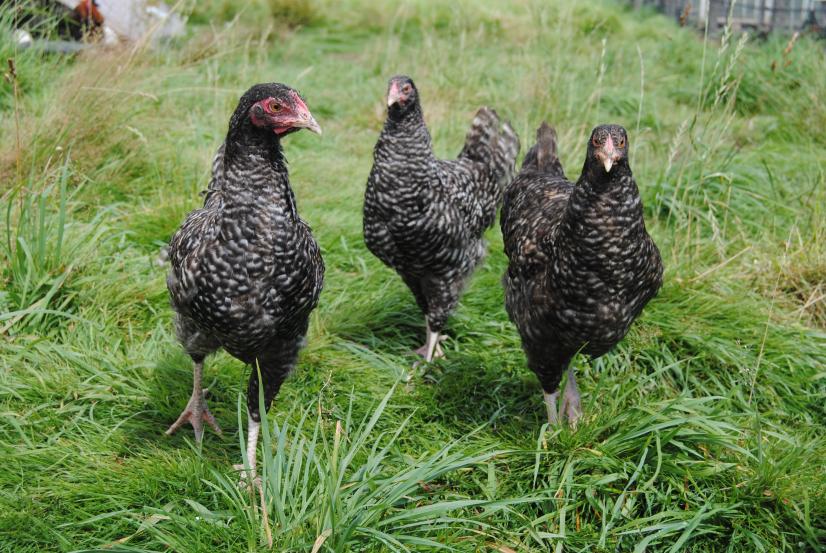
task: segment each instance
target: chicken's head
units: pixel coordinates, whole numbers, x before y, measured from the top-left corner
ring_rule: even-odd
[[[392,115],[403,115],[418,105],[418,93],[415,85],[410,77],[402,75],[398,75],[390,79],[388,85],[387,100],[388,112]]]
[[[604,170],[604,174],[609,174],[616,165],[627,164],[628,143],[627,132],[622,126],[609,124],[597,126],[592,132],[589,141],[587,159],[586,163]]]
[[[295,90],[278,82],[254,85],[242,97],[233,119],[246,119],[253,127],[270,131],[280,137],[302,129],[306,129],[317,134],[321,134],[321,129],[300,94]],[[234,121],[238,124],[243,124],[242,121]]]

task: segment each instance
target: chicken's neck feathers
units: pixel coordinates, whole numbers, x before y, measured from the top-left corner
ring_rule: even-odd
[[[225,212],[229,210],[244,218],[273,220],[272,215],[285,212],[293,223],[298,220],[295,197],[289,181],[288,169],[279,147],[279,157],[273,158],[268,152],[255,149],[224,158],[223,162],[216,167],[217,174],[212,179],[220,190],[222,207]]]
[[[254,126],[247,118],[241,121],[232,123],[227,133],[224,144],[224,163],[228,164],[249,154],[260,156],[274,164],[283,165],[284,159],[279,136],[275,134],[272,129]]]
[[[416,106],[400,118],[387,117],[376,149],[405,155],[405,159],[413,160],[424,159],[429,161],[433,159],[432,144],[431,137],[426,125],[420,108]]]
[[[641,200],[638,188],[631,172],[627,167],[618,167],[608,179],[602,182],[593,182],[585,172],[573,189],[556,234],[555,246],[581,255],[586,251],[601,255],[621,255],[645,234],[645,228]]]
[[[374,183],[380,188],[389,186],[393,188],[396,194],[402,194],[405,189],[411,189],[411,193],[418,194],[423,186],[433,186],[438,180],[435,174],[437,167],[436,159],[433,153],[430,134],[424,122],[421,110],[417,108],[412,110],[399,119],[388,117],[384,127],[374,150],[374,171],[380,171]]]

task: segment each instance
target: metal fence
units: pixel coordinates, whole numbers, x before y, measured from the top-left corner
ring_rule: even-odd
[[[651,6],[668,15],[674,17],[683,25],[691,25],[703,28],[708,18],[709,32],[718,33],[727,23],[734,29],[765,34],[775,31],[786,33],[801,32],[813,32],[826,38],[826,0],[642,0],[629,0],[635,8]]]

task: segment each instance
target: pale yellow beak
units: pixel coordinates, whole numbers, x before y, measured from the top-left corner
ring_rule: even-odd
[[[320,126],[309,112],[304,112],[307,114],[302,114],[302,118],[294,126],[304,128],[310,131],[319,135],[322,135],[322,130]]]

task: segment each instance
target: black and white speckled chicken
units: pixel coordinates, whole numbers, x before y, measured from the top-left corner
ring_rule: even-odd
[[[455,160],[439,160],[433,154],[430,135],[425,124],[417,90],[410,77],[396,76],[390,80],[387,95],[388,112],[385,124],[374,150],[374,163],[367,184],[364,207],[364,239],[369,250],[400,275],[413,294],[426,319],[427,331],[425,344],[417,351],[427,362],[443,354],[439,343],[447,318],[457,305],[463,286],[485,254],[487,247],[481,235],[494,221],[504,187],[513,175],[515,159],[519,150],[518,138],[507,122],[502,122],[494,110],[484,107],[479,110],[467,135],[463,150]]]
[[[526,155],[521,171],[505,192],[501,224],[509,266],[504,278],[507,312],[519,330],[529,366],[537,375],[542,385],[550,424],[558,423],[557,401],[562,374],[569,369],[561,410],[573,425],[581,414],[580,398],[570,361],[579,351],[595,358],[605,354],[624,337],[632,323],[662,284],[663,267],[658,249],[646,231],[640,195],[628,162],[628,141],[625,129],[616,125],[600,125],[592,131],[581,176],[575,185],[567,180],[557,156],[556,132],[544,123],[537,132],[537,142]]]
[[[247,393],[249,423],[247,447],[250,467],[254,474],[256,448],[260,423],[258,367],[260,371],[267,410],[282,383],[295,364],[307,330],[309,313],[316,306],[323,282],[324,264],[310,228],[299,218],[280,141],[285,135],[303,128],[318,133],[320,129],[298,92],[281,83],[253,85],[241,98],[230,121],[227,137],[215,156],[204,207],[190,213],[170,242],[169,255],[172,267],[167,280],[179,340],[194,362],[194,385],[189,404],[167,431],[169,435],[186,422],[192,423],[197,441],[202,441],[204,420],[219,434],[220,430],[206,404],[201,383],[204,358],[221,347],[252,367]]]

